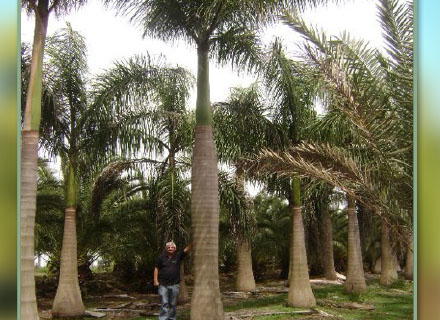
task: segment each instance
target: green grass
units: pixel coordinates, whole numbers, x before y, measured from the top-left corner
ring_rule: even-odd
[[[388,287],[382,287],[377,279],[367,280],[367,292],[359,295],[349,295],[343,293],[343,287],[339,285],[330,285],[313,289],[317,304],[316,308],[332,315],[343,319],[372,320],[380,320],[413,319],[413,301],[412,282],[400,279]],[[287,307],[286,303],[287,299],[287,293],[273,294],[257,297],[249,297],[248,299],[226,303],[224,305],[225,312],[236,312],[249,313],[257,311],[262,312],[290,312],[305,309]],[[258,320],[279,320],[316,318],[316,314],[311,315],[299,314],[282,314],[278,315],[255,316],[251,319]],[[374,310],[369,310],[349,309],[343,304],[354,302],[361,304],[374,305]],[[190,317],[188,308],[183,310],[178,310],[178,315],[180,320],[189,320]],[[140,316],[129,319],[132,320],[150,320],[157,319],[157,317],[144,317]],[[86,308],[91,309],[95,301],[86,302]],[[89,320],[92,318],[81,318],[85,320]]]

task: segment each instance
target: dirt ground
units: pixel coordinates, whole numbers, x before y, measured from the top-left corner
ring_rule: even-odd
[[[92,317],[106,316],[105,319],[130,319],[138,317],[157,317],[160,306],[160,297],[155,293],[140,293],[124,291],[118,288],[112,287],[112,282],[107,279],[101,279],[101,290],[106,291],[99,294],[83,294],[83,301],[89,314],[87,318]],[[234,284],[233,275],[221,275],[220,281],[221,285],[222,299],[224,306],[233,305],[240,301],[259,298],[266,297],[288,292],[285,280],[273,280],[257,283],[257,290],[248,293],[234,292]],[[52,319],[51,309],[56,287],[49,279],[37,281],[37,296],[40,319]],[[233,312],[225,312],[225,319],[231,320],[242,319],[251,319],[257,315],[263,315],[262,311],[259,312],[246,309]],[[312,287],[316,288],[321,286],[343,284],[342,280],[331,281],[320,278],[311,279]],[[302,319],[311,318],[328,318],[317,309],[313,309],[308,311],[296,311],[299,313],[303,312]],[[179,314],[188,314],[190,305],[189,302],[180,302],[177,308]],[[376,279],[378,275],[369,274],[367,277]],[[188,286],[188,291],[191,295],[191,286]],[[188,279],[190,283],[193,279]]]

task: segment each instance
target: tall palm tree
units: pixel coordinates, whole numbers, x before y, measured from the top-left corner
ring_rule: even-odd
[[[261,92],[256,83],[247,88],[232,88],[229,100],[214,104],[214,136],[220,161],[235,168],[236,181],[238,188],[245,192],[245,171],[237,164],[240,158],[256,152],[264,146],[274,145],[276,133],[271,122],[268,118],[262,102]],[[253,221],[253,219],[244,215],[252,215],[253,210],[249,200],[243,208],[233,206],[242,212],[228,210],[233,217],[233,233],[236,237],[237,260],[238,264],[236,283],[236,290],[246,292],[255,289],[255,281],[252,268],[252,258],[251,243],[253,227],[241,220]]]
[[[164,243],[172,239],[181,244],[188,242],[189,236],[186,226],[190,198],[188,194],[189,190],[186,185],[189,181],[185,176],[189,168],[187,158],[193,143],[193,131],[194,115],[186,110],[189,91],[194,82],[193,76],[183,68],[165,66],[161,58],[154,68],[148,61],[149,57],[136,56],[125,62],[120,62],[100,76],[95,88],[98,99],[102,103],[112,104],[119,109],[129,109],[137,108],[146,101],[155,102],[144,107],[142,118],[145,122],[142,136],[151,166],[148,171],[156,180],[149,191],[153,194],[152,201],[156,217],[158,234],[158,250],[162,249]],[[188,299],[183,274],[184,270],[182,265],[180,300],[184,301]],[[151,77],[155,79],[154,83],[145,77]],[[154,85],[154,93],[150,90]]]
[[[315,86],[305,77],[300,65],[288,58],[282,47],[281,42],[277,39],[273,44],[266,59],[265,80],[269,96],[273,102],[271,116],[274,122],[282,128],[284,135],[284,142],[281,146],[280,151],[303,140],[305,129],[310,121],[314,118],[316,113],[313,108]],[[301,184],[300,177],[294,173],[290,177],[289,189],[286,193],[292,212],[292,233],[290,255],[289,288],[288,305],[308,307],[314,306],[316,302],[310,285],[305,242],[304,228],[301,210]]]
[[[87,104],[85,93],[85,75],[87,71],[85,39],[71,28],[68,24],[67,28],[48,38],[47,55],[47,62],[44,67],[45,73],[43,77],[51,91],[51,95],[43,100],[42,145],[51,155],[61,156],[61,164],[65,185],[65,219],[63,241],[61,252],[59,284],[53,304],[52,313],[56,316],[79,316],[85,313],[78,281],[77,257],[76,216],[78,181],[78,162],[81,161],[79,151],[81,147],[80,134],[82,133],[81,118]]]
[[[220,296],[218,274],[218,229],[219,213],[217,160],[212,133],[212,116],[210,100],[209,69],[209,55],[216,55],[219,61],[253,65],[258,55],[254,45],[256,41],[255,29],[271,21],[281,6],[288,3],[303,7],[306,1],[293,1],[295,2],[262,0],[256,1],[245,0],[237,1],[181,1],[175,0],[159,1],[155,0],[138,1],[104,0],[106,4],[113,3],[118,10],[131,16],[131,20],[140,24],[144,29],[144,36],[150,35],[165,40],[184,39],[197,47],[198,66],[197,79],[196,128],[192,167],[192,231],[194,239],[193,249],[195,273],[194,291],[192,297],[191,319],[223,319],[223,310]]]
[[[53,157],[60,155],[66,188],[66,219],[61,258],[61,264],[59,284],[52,311],[56,316],[73,316],[83,314],[84,310],[79,289],[77,274],[76,208],[83,178],[79,173],[85,173],[102,163],[112,154],[124,154],[145,150],[149,151],[163,147],[156,137],[142,134],[147,131],[145,119],[149,114],[148,107],[157,97],[162,95],[167,81],[174,82],[170,75],[176,73],[185,81],[184,75],[180,69],[176,70],[153,66],[149,60],[138,58],[145,63],[140,71],[143,81],[143,86],[135,89],[143,91],[143,104],[123,108],[119,106],[115,107],[114,91],[110,94],[104,90],[91,92],[94,96],[93,102],[89,104],[85,84],[87,67],[85,42],[83,38],[69,26],[48,40],[48,61],[45,76],[45,82],[49,92],[44,98],[42,133],[42,147]],[[177,97],[181,98],[186,95],[177,90]],[[180,90],[188,91],[184,85]],[[90,154],[88,150],[95,150]]]
[[[390,227],[391,231],[406,238],[412,225],[412,134],[412,15],[412,2],[401,4],[393,0],[381,0],[378,6],[379,14],[387,44],[388,56],[362,42],[353,40],[346,34],[331,40],[324,34],[307,27],[299,17],[287,15],[284,20],[291,28],[302,34],[307,41],[303,46],[304,60],[313,70],[312,75],[317,77],[317,83],[321,84],[323,100],[330,110],[326,130],[337,136],[342,132],[342,139],[305,143],[291,148],[284,153],[263,152],[258,159],[260,170],[274,172],[269,167],[282,174],[300,173],[316,179],[324,180],[340,188],[374,211],[380,213]],[[341,121],[350,132],[349,144],[344,140],[345,134],[337,123]]]
[[[307,42],[304,46],[304,59],[315,71],[326,95],[331,112],[335,115],[334,120],[344,122],[351,132],[351,145],[345,145],[343,140],[336,143],[328,141],[332,146],[320,145],[303,146],[300,152],[318,155],[322,149],[322,158],[318,162],[324,163],[330,155],[336,159],[346,156],[345,163],[340,162],[341,170],[333,166],[340,176],[332,175],[339,186],[345,185],[343,189],[357,195],[358,199],[380,209],[389,224],[396,230],[400,222],[404,229],[408,221],[403,221],[401,211],[411,214],[412,208],[412,117],[412,32],[412,3],[401,4],[393,0],[382,0],[377,7],[387,43],[387,56],[376,49],[371,48],[363,41],[355,41],[346,34],[331,41],[325,35],[307,27],[298,16],[286,16],[285,21],[290,27],[303,35]],[[339,180],[343,175],[353,174],[346,182]],[[326,125],[334,125],[331,120]],[[332,149],[333,144],[338,147]]]
[[[83,0],[76,1],[72,0],[23,0],[21,8],[26,8],[28,12],[35,14],[35,24],[31,63],[28,82],[25,109],[22,121],[21,168],[21,197],[20,201],[21,213],[21,225],[20,229],[21,247],[21,316],[26,319],[38,319],[38,314],[35,291],[34,266],[34,234],[36,203],[37,173],[38,159],[38,146],[41,112],[41,99],[43,55],[49,17],[50,13],[54,12],[58,15],[64,14],[83,5],[87,1]]]

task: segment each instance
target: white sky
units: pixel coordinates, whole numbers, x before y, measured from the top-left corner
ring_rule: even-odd
[[[119,60],[147,52],[154,56],[163,53],[167,58],[167,62],[174,65],[178,64],[189,69],[195,76],[197,63],[196,50],[183,41],[177,42],[173,45],[154,39],[142,39],[140,29],[130,24],[127,17],[116,16],[114,11],[105,9],[100,1],[90,1],[86,6],[57,21],[53,15],[49,19],[48,35],[65,26],[65,22],[69,21],[74,29],[86,37],[89,68],[92,75],[100,72],[104,69],[110,68],[115,60]],[[313,25],[326,30],[327,35],[338,35],[344,30],[349,31],[352,36],[370,41],[376,47],[382,46],[381,28],[377,20],[376,0],[348,0],[346,4],[336,5],[331,5],[307,11],[303,16],[306,21]],[[210,70],[211,102],[221,101],[227,98],[230,87],[239,86],[248,86],[254,78],[244,74],[238,75],[236,71],[232,71],[231,66],[220,67],[211,62]],[[284,25],[278,25],[269,29],[264,35],[263,40],[265,44],[269,44],[276,36],[282,37],[290,50],[296,49],[296,43],[300,39],[294,32]],[[32,43],[34,26],[34,16],[29,17],[22,11],[21,26],[21,40]],[[189,102],[191,108],[195,107],[195,87]]]

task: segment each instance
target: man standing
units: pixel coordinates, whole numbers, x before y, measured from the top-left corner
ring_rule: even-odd
[[[160,315],[159,316],[159,320],[176,320],[176,305],[179,292],[180,274],[180,270],[181,262],[192,245],[190,244],[186,246],[183,251],[176,251],[176,244],[172,241],[167,243],[166,242],[165,252],[160,255],[156,261],[154,269],[154,286],[158,286],[158,292],[161,297],[162,302]]]

